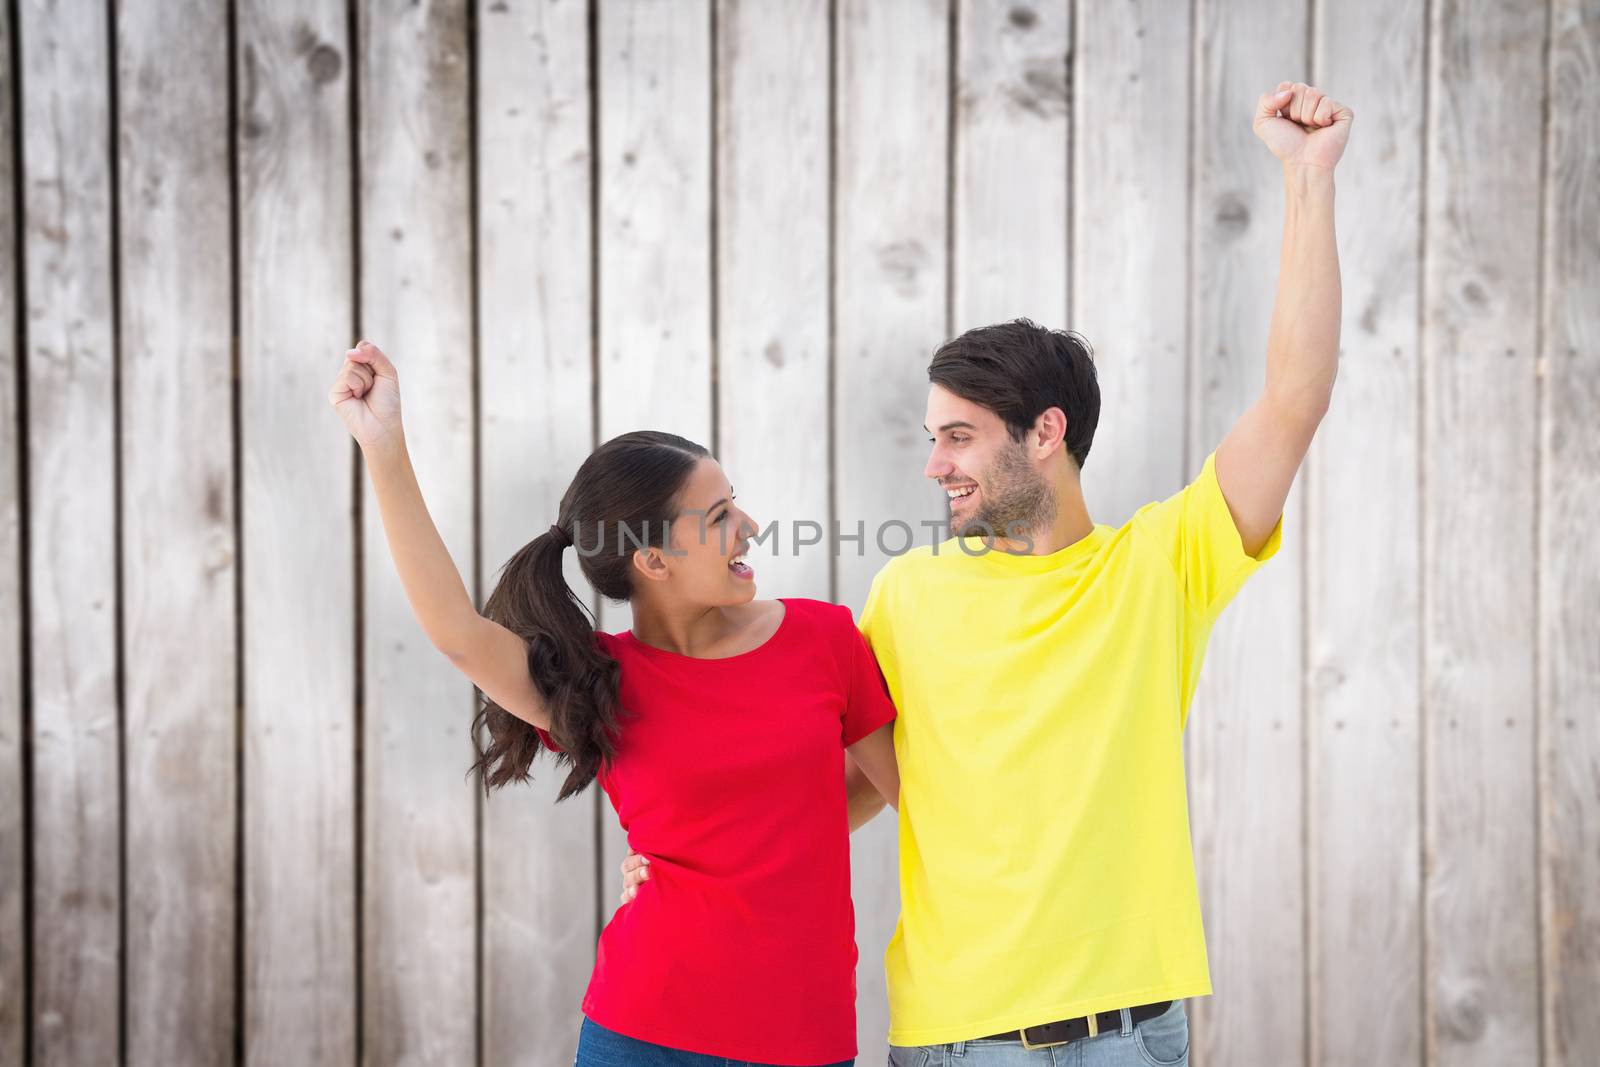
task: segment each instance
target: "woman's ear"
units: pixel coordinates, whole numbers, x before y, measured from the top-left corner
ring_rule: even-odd
[[[665,554],[659,547],[636,550],[632,558],[633,567],[638,575],[648,580],[664,581],[669,575]]]

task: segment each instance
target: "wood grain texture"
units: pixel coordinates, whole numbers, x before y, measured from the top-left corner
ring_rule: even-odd
[[[1305,1009],[1302,666],[1304,478],[1288,497],[1280,553],[1246,586],[1215,627],[1188,728],[1192,821],[1213,986],[1221,995],[1194,1003],[1196,1066],[1298,1062],[1305,1054]],[[1307,12],[1304,4],[1205,3],[1196,10],[1197,50],[1194,83],[1194,176],[1191,261],[1193,418],[1186,476],[1190,478],[1263,387],[1267,335],[1276,285],[1284,215],[1282,167],[1252,132],[1251,121],[1260,93],[1304,74]]]
[[[1031,3],[957,3],[953,193],[951,284],[953,332],[1025,316],[1054,329],[1067,324],[1068,162],[1070,96],[1071,4],[1057,0]]]
[[[650,428],[676,433],[713,450],[712,204],[712,11],[708,0],[684,0],[668,5],[648,0],[609,0],[598,8],[599,120],[599,438],[603,442],[625,432]],[[606,920],[617,908],[622,881],[618,867],[628,847],[612,804],[597,792],[602,858],[599,914]],[[601,628],[615,633],[632,627],[627,605],[601,604]]]
[[[232,1058],[235,1032],[236,773],[236,579],[232,383],[232,285],[228,54],[223,48],[172,49],[171,41],[189,33],[209,41],[227,39],[227,10],[211,4],[194,9],[147,0],[115,6],[118,101],[120,366],[126,867],[126,1058],[132,1064],[216,1063]]]
[[[386,545],[370,483],[363,477],[363,648],[362,1045],[366,1058],[384,1064],[469,1063],[477,1047],[475,786],[464,776],[473,756],[468,734],[476,699],[470,683],[432,646],[410,610]],[[404,398],[408,446],[434,521],[461,574],[474,572],[474,444],[468,37],[466,0],[422,5],[393,0],[370,0],[358,8],[361,332],[395,357]]]
[[[351,181],[350,81],[353,70],[346,9],[310,0],[244,0],[237,6],[240,468],[244,722],[244,1056],[247,1063],[348,1064],[356,1058],[357,1028],[355,693],[357,685],[354,443],[323,397],[354,338],[354,222]],[[382,570],[382,556],[366,567]]]
[[[1587,1064],[1600,1040],[1600,756],[1597,582],[1600,229],[1600,14],[1592,0],[1299,3],[1046,0],[494,0],[81,4],[23,0],[0,6],[0,856],[0,1063],[222,1062],[285,1063],[570,1063],[597,925],[615,909],[624,839],[602,794],[555,807],[553,767],[481,804],[468,778],[473,690],[414,626],[347,432],[321,399],[348,343],[365,331],[400,365],[413,456],[431,509],[470,588],[484,597],[507,556],[544,528],[592,443],[641,426],[672,429],[717,449],[744,503],[784,538],[758,566],[762,595],[832,596],[858,610],[883,560],[948,510],[923,473],[926,361],[948,331],[1021,314],[1081,331],[1096,347],[1104,401],[1084,486],[1096,520],[1115,523],[1184,483],[1260,387],[1283,214],[1278,167],[1248,129],[1255,97],[1281,79],[1308,77],[1354,105],[1358,119],[1337,183],[1346,326],[1335,402],[1288,508],[1283,551],[1245,590],[1214,633],[1189,739],[1191,807],[1216,996],[1193,1001],[1194,1064]],[[861,1063],[881,1062],[887,1020],[882,955],[899,911],[894,822],[885,815],[853,839]],[[796,518],[863,537],[791,556]],[[237,109],[227,115],[230,10]],[[628,628],[627,608],[603,607],[602,626]],[[230,137],[238,191],[229,219]]]
[[[1552,7],[1544,238],[1540,529],[1540,613],[1543,833],[1544,1055],[1548,1064],[1575,1067],[1594,1059],[1600,1038],[1600,899],[1600,720],[1600,556],[1595,531],[1600,528],[1600,438],[1594,415],[1600,408],[1600,198],[1600,11],[1593,3],[1562,0]]]
[[[764,529],[776,522],[776,535],[750,551],[760,597],[797,596],[828,599],[830,595],[829,369],[830,365],[829,250],[830,135],[829,120],[829,6],[826,0],[801,0],[781,5],[719,0],[717,16],[718,453],[740,503]]]
[[[555,521],[562,495],[589,449],[594,432],[591,396],[591,158],[587,4],[521,0],[480,8],[477,22],[481,545],[478,589],[486,599],[506,559]],[[483,804],[482,915],[483,1063],[563,1067],[573,1062],[581,1020],[579,1004],[593,964],[597,881],[595,874],[595,793],[553,803],[566,773],[541,757],[530,786],[499,789]],[[587,595],[575,552],[567,554],[567,580],[573,589]]]
[[[599,9],[600,149],[600,440],[633,430],[659,428],[711,446],[711,404],[711,15],[708,0],[685,0],[668,6],[646,0],[604,2]]]
[[[19,4],[23,154],[23,259],[28,280],[26,378],[29,418],[25,476],[32,490],[28,515],[32,713],[32,897],[33,1059],[41,1067],[113,1062],[119,1058],[121,888],[119,772],[118,600],[116,528],[115,347],[109,33],[105,9],[73,10],[47,0]]]
[[[1144,503],[1164,498],[1184,485],[1188,310],[1185,304],[1189,205],[1190,25],[1160,3],[1088,4],[1078,5],[1073,94],[1076,117],[1073,125],[1071,325],[1093,344],[1102,399],[1094,446],[1081,474],[1085,497],[1096,521],[1120,526]]]
[[[23,644],[27,622],[23,606],[21,525],[23,514],[21,470],[17,459],[26,440],[17,386],[22,360],[18,341],[23,280],[17,268],[16,166],[14,117],[19,71],[13,68],[11,6],[0,7],[0,205],[0,331],[0,478],[0,1063],[23,1063],[26,1038],[26,980],[25,856],[28,828],[25,818],[23,666]]]
[[[919,545],[943,538],[920,522],[948,522],[948,504],[922,473],[926,460],[926,366],[947,328],[947,174],[950,10],[944,0],[839,0],[836,16],[835,364],[835,511],[844,534],[862,533],[864,541],[842,544],[836,561],[835,598],[860,613],[874,572],[912,536]],[[852,836],[852,864],[858,948],[857,1015],[861,1062],[877,1062],[884,1056],[888,1022],[883,956],[900,911],[895,824],[887,814]]]
[[[1418,404],[1421,198],[1426,30],[1423,3],[1382,0],[1359,7],[1317,8],[1315,82],[1357,112],[1351,143],[1336,177],[1344,316],[1340,366],[1333,406],[1318,435],[1308,469],[1309,694],[1311,933],[1313,1059],[1325,1067],[1377,1063],[1416,1064],[1422,1056],[1420,748],[1419,427]]]
[[[1546,22],[1544,8],[1447,1],[1432,7],[1425,232],[1424,335],[1424,633],[1427,1037],[1429,1061],[1466,1067],[1537,1060],[1539,932],[1536,921],[1535,660],[1529,637],[1535,630],[1536,398],[1540,159]]]

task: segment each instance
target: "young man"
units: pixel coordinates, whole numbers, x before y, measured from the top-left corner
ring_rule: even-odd
[[[899,725],[901,920],[886,955],[894,1064],[919,1064],[922,1049],[965,1042],[964,1064],[1015,1063],[1021,1048],[1091,1040],[1096,1064],[1183,1063],[1189,1042],[1181,998],[1211,993],[1187,818],[1181,734],[1212,624],[1249,575],[1278,549],[1285,498],[1330,400],[1338,354],[1340,291],[1333,216],[1333,169],[1346,143],[1352,113],[1312,87],[1286,84],[1260,99],[1254,128],[1284,164],[1287,209],[1280,280],[1269,337],[1265,388],[1182,492],[1142,509],[1118,530],[1091,522],[1078,479],[1095,431],[1100,401],[1090,354],[1076,337],[1016,322],[972,331],[943,346],[932,360],[926,427],[935,443],[925,472],[949,492],[954,541],[894,559],[877,576],[861,620],[901,714]]]
[[[1099,393],[1090,352],[1078,337],[1021,321],[973,330],[943,345],[932,360],[925,426],[934,445],[925,473],[949,492],[953,539],[891,560],[876,577],[860,622],[896,702],[902,914],[887,953],[891,1065],[922,1067],[958,1049],[965,1067],[1059,1062],[1051,1048],[1080,1041],[1085,1065],[1186,1063],[1189,1033],[1181,998],[1211,993],[1187,818],[1181,735],[1212,625],[1246,578],[1278,549],[1284,500],[1331,398],[1338,354],[1340,289],[1333,216],[1333,170],[1346,144],[1352,113],[1310,85],[1285,83],[1260,98],[1253,128],[1283,163],[1287,206],[1279,284],[1271,322],[1264,389],[1186,488],[1114,529],[1091,521],[1078,480],[1098,421]]]

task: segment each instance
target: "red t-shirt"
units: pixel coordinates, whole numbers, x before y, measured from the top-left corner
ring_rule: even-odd
[[[774,635],[752,651],[721,659],[698,659],[644,645],[629,632],[596,635],[621,665],[621,725],[616,757],[599,778],[635,851],[651,858],[650,875],[633,901],[618,908],[602,933],[582,1012],[597,1024],[636,1039],[702,1054],[784,1065],[819,1065],[850,1059],[856,1054],[854,913],[850,890],[849,837],[842,750],[894,719],[896,713],[874,659],[846,608],[813,600],[782,598],[786,613]]]

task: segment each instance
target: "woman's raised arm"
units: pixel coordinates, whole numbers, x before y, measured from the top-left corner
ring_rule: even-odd
[[[328,398],[360,446],[379,507],[387,542],[408,601],[428,639],[491,700],[536,726],[548,729],[551,717],[529,671],[526,642],[515,633],[478,613],[429,513],[409,457],[402,426],[398,374],[392,361],[376,346],[364,340],[348,353]]]

